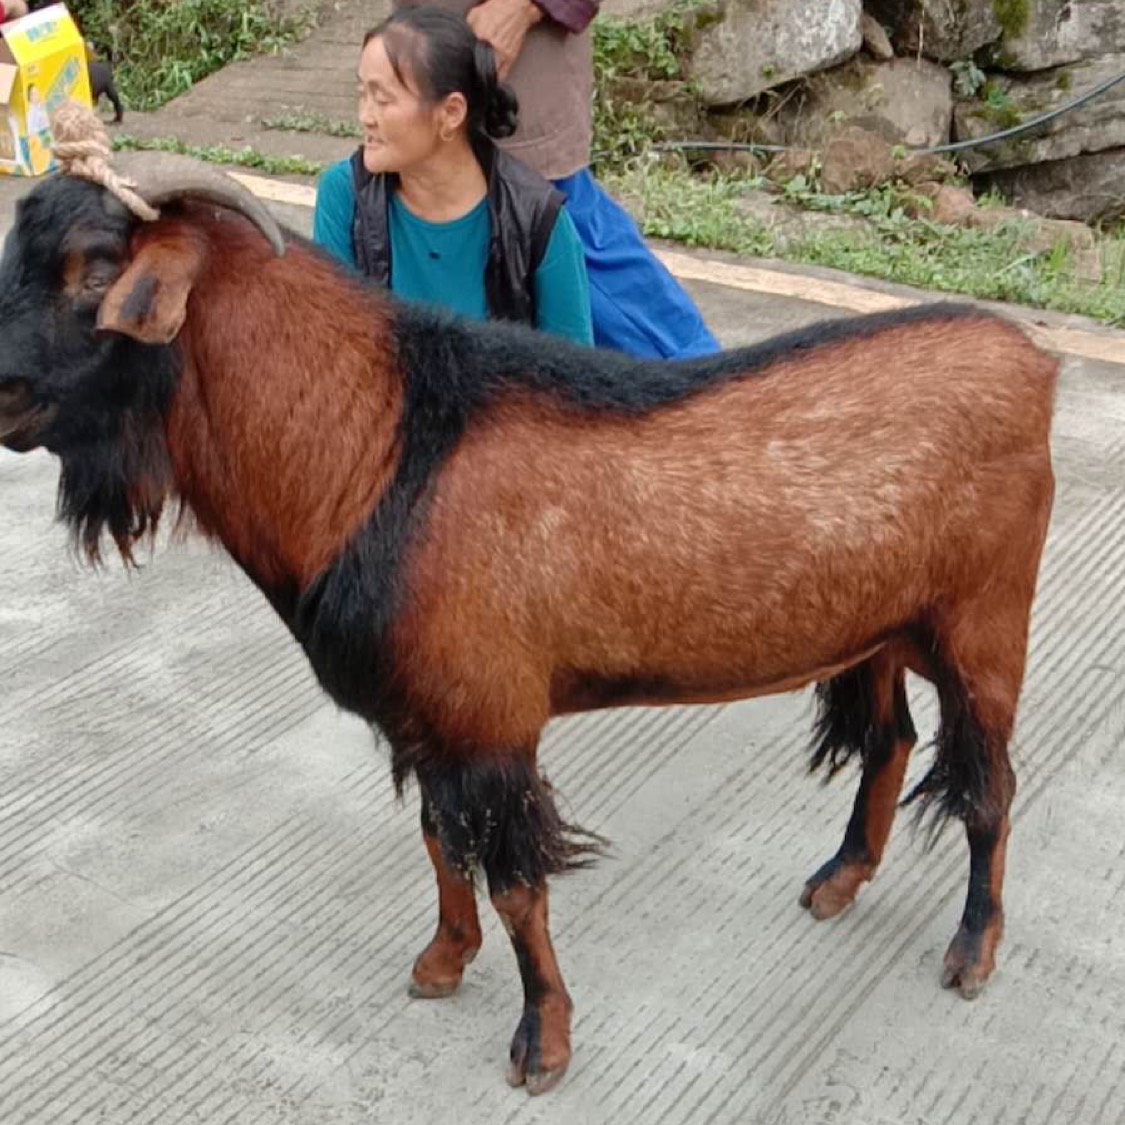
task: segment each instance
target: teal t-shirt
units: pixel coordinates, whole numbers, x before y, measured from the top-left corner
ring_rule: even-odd
[[[462,218],[446,223],[433,223],[415,216],[397,197],[392,197],[389,212],[389,233],[391,248],[391,291],[405,299],[439,305],[477,321],[489,318],[484,280],[491,229],[486,199]],[[584,256],[573,222],[563,207],[533,279],[537,328],[585,344],[593,344],[589,289]],[[355,212],[355,191],[350,160],[329,167],[318,183],[312,240],[346,265],[358,268],[351,239]]]

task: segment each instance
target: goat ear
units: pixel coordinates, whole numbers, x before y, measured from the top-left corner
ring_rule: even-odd
[[[146,344],[167,344],[173,340],[184,323],[188,298],[202,264],[202,250],[189,240],[151,242],[141,248],[124,272],[108,290],[99,307],[97,325],[99,329],[124,334]]]

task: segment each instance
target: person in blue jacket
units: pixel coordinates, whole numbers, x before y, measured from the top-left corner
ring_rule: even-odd
[[[358,71],[359,120],[363,130],[363,144],[352,157],[329,168],[319,181],[312,238],[329,253],[406,299],[436,304],[469,318],[515,320],[587,345],[593,342],[589,288],[583,251],[559,190],[493,143],[515,131],[518,108],[514,94],[498,81],[493,48],[476,38],[462,17],[437,8],[419,7],[397,12],[365,36]]]

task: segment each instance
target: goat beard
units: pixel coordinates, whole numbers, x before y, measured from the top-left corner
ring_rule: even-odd
[[[173,490],[173,474],[161,417],[153,410],[126,412],[116,423],[117,432],[60,452],[62,466],[59,485],[58,514],[71,530],[75,546],[91,565],[101,565],[103,536],[108,533],[126,566],[136,566],[133,549],[141,541],[153,541],[167,502]]]

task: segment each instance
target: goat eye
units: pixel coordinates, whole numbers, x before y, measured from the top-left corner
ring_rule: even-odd
[[[88,294],[102,294],[111,286],[117,275],[117,268],[109,262],[94,262],[87,270],[83,278],[82,290]]]

